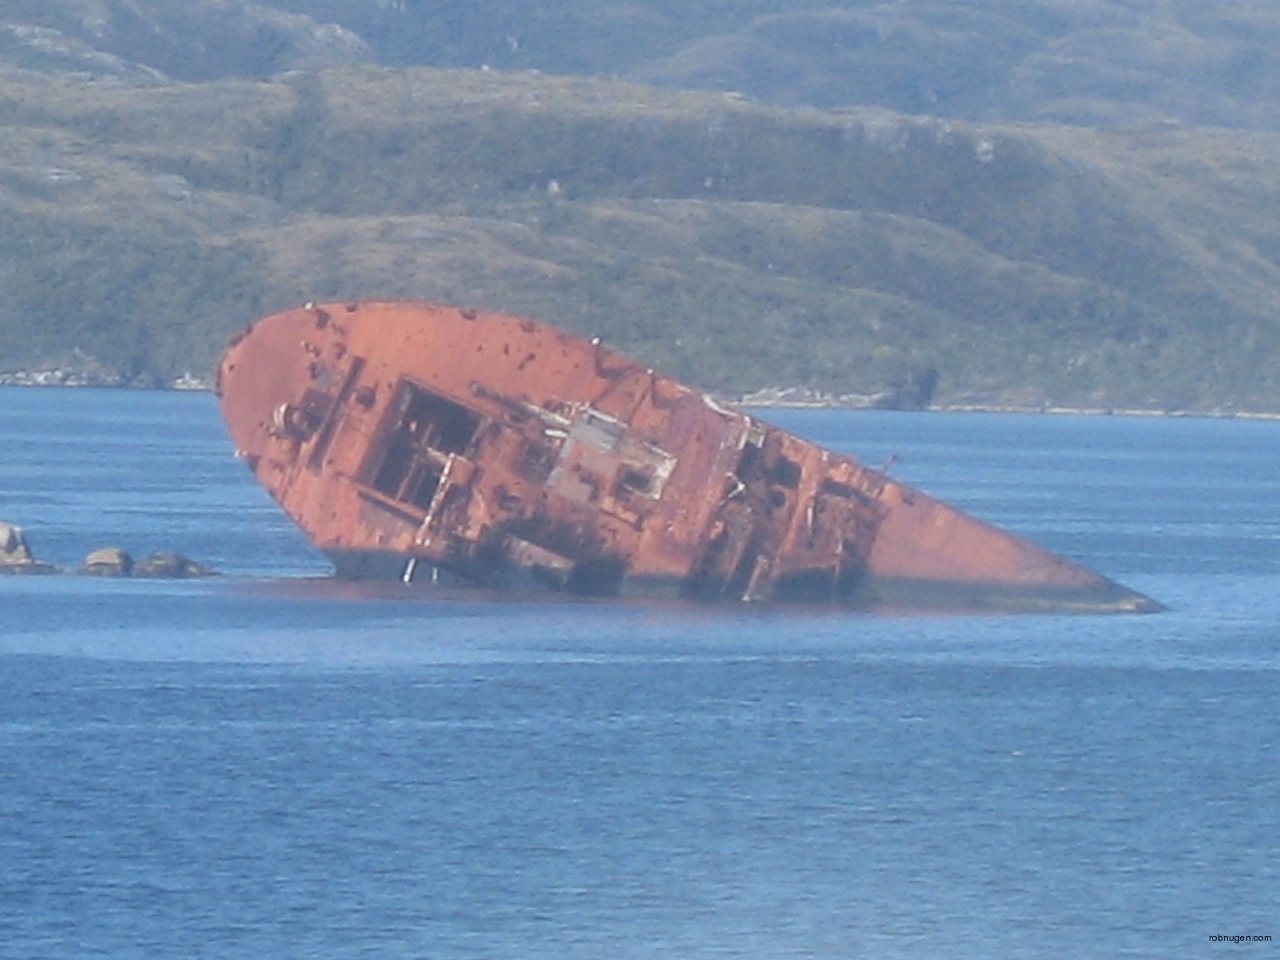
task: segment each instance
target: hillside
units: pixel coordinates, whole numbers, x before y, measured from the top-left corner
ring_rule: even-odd
[[[746,96],[514,70],[371,65],[400,56],[384,18],[405,11],[430,22],[426,6],[290,2],[55,1],[5,7],[0,45],[0,371],[59,365],[143,385],[210,371],[228,336],[255,316],[308,299],[423,296],[528,315],[597,336],[677,376],[731,396],[771,387],[803,387],[898,406],[964,403],[1280,411],[1280,327],[1276,314],[1280,138],[1270,132],[1263,92],[1229,101],[1237,129],[1196,125],[1213,92],[1194,82],[1179,119],[1087,126],[1060,123],[1066,101],[1115,117],[1159,117],[1174,87],[1152,79],[1141,98],[1026,96],[966,101],[958,78],[932,117],[873,105],[907,97],[908,80],[841,94],[826,108],[769,105]],[[701,82],[680,72],[727,36],[768,35],[783,15],[769,3],[693,4],[683,19],[656,2],[626,8],[603,2],[585,5],[578,28],[586,38],[626,34],[625,12],[646,14],[617,70],[659,82]],[[933,17],[931,56],[918,58],[922,72],[987,8],[1023,25],[1023,58],[967,56],[1026,78],[1027,58],[1090,11],[1107,23],[1144,5],[1046,3],[813,6],[815,18]],[[1242,45],[1265,37],[1266,6],[1235,3]],[[1153,4],[1139,31],[1196,18],[1193,5]],[[499,23],[482,2],[451,35],[459,44]],[[1222,56],[1227,17],[1205,22],[1204,41]],[[804,52],[820,46],[816,33],[782,31]],[[824,62],[808,56],[810,101]],[[189,37],[207,23],[218,25],[193,53]],[[900,69],[914,56],[909,45],[892,56]]]
[[[201,82],[235,77],[264,79],[285,71],[356,63],[592,75],[743,94],[779,106],[876,106],[900,112],[985,122],[1048,121],[1090,126],[1172,119],[1187,123],[1274,129],[1280,121],[1276,94],[1280,87],[1280,9],[1270,0],[681,0],[543,0],[536,4],[489,0],[447,5],[423,0],[8,0],[0,9],[0,57],[12,65],[149,81]]]

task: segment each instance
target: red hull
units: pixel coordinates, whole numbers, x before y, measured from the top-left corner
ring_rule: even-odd
[[[488,585],[523,580],[588,594],[657,593],[724,599],[811,599],[863,605],[1148,611],[1160,605],[1084,568],[968,516],[851,459],[769,426],[605,348],[531,321],[425,303],[366,302],[307,306],[265,318],[236,338],[220,369],[219,394],[232,438],[259,480],[317,546],[334,559],[340,574],[416,578],[429,570]]]

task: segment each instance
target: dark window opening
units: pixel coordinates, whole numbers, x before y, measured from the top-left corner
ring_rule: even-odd
[[[820,489],[821,494],[848,500],[853,500],[858,499],[858,493],[854,488],[846,484],[833,480],[829,478],[825,478],[822,482]]]
[[[448,456],[465,452],[479,429],[481,421],[479,415],[456,403],[409,383],[402,383],[385,421],[380,459],[376,457],[365,474],[370,485],[379,492],[393,499],[414,505],[425,511],[429,508],[441,481]]]
[[[761,447],[754,444],[747,444],[743,449],[737,466],[735,470],[735,475],[744,482],[749,482],[754,478],[759,468],[761,460]]]
[[[458,404],[409,384],[405,384],[402,389],[410,396],[401,422],[402,428],[410,432],[418,444],[445,453],[463,453],[480,427],[480,419],[477,414]]]
[[[623,468],[618,481],[619,488],[626,491],[648,497],[652,494],[654,477],[651,473],[639,468],[628,465]]]
[[[783,456],[779,455],[776,461],[767,472],[768,479],[773,483],[787,488],[794,489],[798,486],[801,476],[801,468],[797,463]]]

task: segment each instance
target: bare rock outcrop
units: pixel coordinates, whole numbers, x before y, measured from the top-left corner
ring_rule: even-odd
[[[50,564],[36,560],[31,551],[23,529],[0,520],[0,574],[15,574],[48,573],[53,572],[54,567]]]

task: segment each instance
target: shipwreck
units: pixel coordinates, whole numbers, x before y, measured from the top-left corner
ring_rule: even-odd
[[[714,600],[795,600],[869,607],[1147,612],[1160,604],[1051,552],[954,509],[876,470],[761,421],[593,342],[525,319],[428,303],[375,301],[305,305],[259,320],[234,339],[220,366],[217,391],[232,440],[258,480],[344,578],[463,582],[496,587],[527,586],[592,595],[655,595]]]

